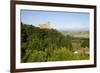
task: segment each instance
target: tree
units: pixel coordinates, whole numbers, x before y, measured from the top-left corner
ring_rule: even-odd
[[[42,51],[33,50],[32,52],[27,59],[28,62],[43,62],[47,61],[46,56],[47,55],[46,52]]]
[[[73,55],[72,53],[69,49],[65,48],[61,48],[57,49],[54,49],[54,50],[51,55],[51,56],[48,57],[48,61],[65,61],[63,60],[67,61],[65,60],[71,60]]]
[[[85,47],[83,48],[88,47],[89,49],[89,40],[84,40],[81,45],[81,47]]]

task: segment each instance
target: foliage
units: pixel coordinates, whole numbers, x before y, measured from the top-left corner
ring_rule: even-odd
[[[67,60],[71,60],[71,58],[72,54],[70,50],[69,52],[69,50],[65,48],[60,48],[62,49],[55,49],[52,53],[50,57],[48,57],[48,61],[60,61]]]
[[[33,49],[32,54],[31,53],[27,59],[28,62],[44,62],[48,59],[46,59],[46,54],[47,56],[46,52],[42,51],[34,50]]]
[[[68,35],[63,35],[62,33],[55,29],[41,29],[38,27],[32,26],[34,25],[25,24],[21,23],[21,62],[39,62],[54,61],[72,60],[84,59],[88,59],[89,57],[89,56],[84,54],[80,55],[75,55],[74,56],[73,51],[75,47],[73,47],[73,41],[73,37],[72,37]],[[81,43],[81,48],[82,47],[88,46],[88,43],[85,43],[88,41],[85,41]],[[75,43],[77,41],[74,41],[74,43],[76,44],[76,48],[78,43],[79,45],[80,43],[81,42]]]
[[[81,47],[89,47],[89,41],[86,40],[82,42]]]

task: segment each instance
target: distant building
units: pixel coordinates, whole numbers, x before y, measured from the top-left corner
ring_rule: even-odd
[[[44,29],[50,29],[51,27],[50,26],[50,22],[46,22],[48,23],[40,24],[38,26],[39,28]]]

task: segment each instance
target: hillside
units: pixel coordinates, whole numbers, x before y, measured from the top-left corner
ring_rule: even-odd
[[[80,39],[75,40],[77,39],[75,39],[73,42],[73,37],[69,35],[63,35],[62,33],[55,29],[41,29],[38,27],[34,27],[36,26],[21,23],[21,61],[24,62],[39,62],[54,61],[60,61],[69,60],[73,60],[88,59],[89,57],[89,55],[84,53],[81,53],[84,55],[74,55],[73,51],[77,48],[76,47],[80,48],[83,47],[88,47],[88,41],[82,41],[80,44]],[[84,42],[87,43],[87,44],[84,44]],[[81,45],[79,46],[76,45]],[[74,46],[73,44],[74,42]]]

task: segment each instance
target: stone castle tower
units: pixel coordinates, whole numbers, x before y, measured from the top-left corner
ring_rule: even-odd
[[[43,24],[39,24],[39,26],[38,27],[42,29],[50,29],[51,28],[50,25],[51,24],[48,20],[48,22]]]

